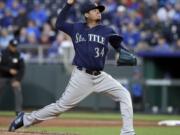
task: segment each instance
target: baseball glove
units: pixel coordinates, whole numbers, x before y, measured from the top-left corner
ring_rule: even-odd
[[[117,54],[116,58],[117,62],[117,66],[133,66],[137,65],[137,59],[135,55],[128,50],[124,48],[120,48],[118,53]]]

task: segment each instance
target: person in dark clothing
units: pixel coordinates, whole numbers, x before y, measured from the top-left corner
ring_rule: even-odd
[[[14,18],[14,27],[16,31],[18,31],[22,28],[27,26],[28,20],[26,8],[22,7],[19,12],[19,15],[18,16]]]
[[[23,100],[21,86],[21,82],[24,74],[25,66],[24,62],[20,55],[20,53],[17,49],[18,42],[16,42],[18,41],[14,39],[12,40],[11,40],[7,48],[3,50],[1,50],[0,57],[0,76],[1,80],[0,84],[0,88],[1,90],[3,86],[7,80],[9,80],[15,96],[15,108],[16,116],[21,110],[22,112],[22,106]]]

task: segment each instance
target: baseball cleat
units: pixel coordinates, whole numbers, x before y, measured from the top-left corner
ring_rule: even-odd
[[[17,129],[23,126],[23,120],[24,112],[20,112],[18,115],[13,121],[9,127],[8,131],[11,132],[13,132]]]

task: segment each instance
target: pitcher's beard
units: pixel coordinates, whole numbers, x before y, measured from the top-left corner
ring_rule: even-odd
[[[101,21],[101,19],[97,19],[96,22],[96,23],[100,23]]]

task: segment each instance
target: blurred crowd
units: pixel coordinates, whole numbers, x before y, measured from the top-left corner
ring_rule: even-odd
[[[103,23],[112,27],[121,35],[123,36],[125,45],[132,49],[136,51],[149,50],[165,52],[176,51],[180,50],[180,0],[94,0],[95,2],[103,4],[106,6],[106,10],[103,16],[102,24]],[[61,9],[66,1],[64,0],[0,0],[0,48],[7,48],[9,41],[13,38],[18,39],[20,44],[26,46],[30,45],[37,46],[45,46],[48,48],[47,55],[49,57],[53,57],[57,55],[63,54],[62,47],[71,45],[70,37],[61,32],[57,32],[55,25],[57,14]],[[77,0],[78,4],[77,4],[71,9],[70,14],[68,20],[70,22],[75,22],[80,21],[83,17],[80,11],[81,5],[84,0]]]

